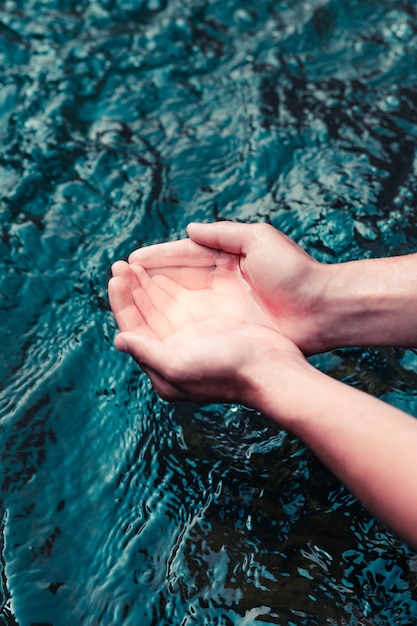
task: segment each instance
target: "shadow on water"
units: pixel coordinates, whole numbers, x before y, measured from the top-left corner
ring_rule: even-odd
[[[7,0],[0,8],[0,311],[2,328],[0,378],[1,531],[0,536],[0,624],[11,625],[242,626],[257,624],[314,625],[417,624],[417,565],[415,555],[372,518],[300,442],[272,426],[263,416],[239,406],[168,405],[156,398],[144,376],[111,346],[116,328],[108,308],[106,288],[112,262],[138,246],[183,236],[188,221],[224,219],[268,222],[285,231],[317,259],[326,262],[405,253],[416,250],[417,25],[415,4],[405,0],[322,0],[272,1],[84,0]],[[417,355],[413,350],[347,349],[311,358],[315,364],[331,375],[417,415]]]

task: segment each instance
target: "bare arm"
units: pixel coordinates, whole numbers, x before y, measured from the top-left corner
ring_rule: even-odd
[[[166,276],[161,268],[155,272],[121,262],[114,266],[114,276],[109,285],[110,303],[121,332],[116,338],[116,348],[131,354],[149,376],[157,392],[166,400],[178,400],[240,402],[261,411],[278,425],[300,437],[359,499],[371,511],[411,545],[417,548],[417,499],[414,494],[417,481],[417,421],[410,416],[364,393],[332,379],[311,366],[294,343],[272,328],[257,321],[258,311],[248,307],[248,292],[241,281],[236,282],[236,269],[212,266],[185,274],[190,287],[183,287],[184,276],[179,275],[179,283],[174,279],[169,266]]]
[[[285,389],[280,389],[276,379],[278,354],[258,365],[265,374],[254,373],[250,380],[256,381],[252,388],[255,400],[251,402],[279,425],[297,435],[357,497],[365,507],[413,547],[417,549],[417,499],[414,494],[417,478],[417,420],[401,411],[367,394],[333,379],[316,370],[306,363],[302,368],[295,368],[291,375],[291,363],[286,372]]]
[[[329,349],[342,346],[379,345],[403,347],[417,347],[417,253],[395,257],[363,260],[325,266],[326,280],[326,287],[323,294],[323,311],[321,329],[324,344]]]
[[[264,281],[266,294],[269,286],[275,302],[267,305],[282,332],[293,339],[306,352],[317,352],[345,346],[374,345],[385,345],[408,347],[417,346],[417,254],[379,259],[371,259],[328,265],[317,263],[295,244],[271,226],[235,224],[228,221],[210,225],[192,224],[189,228],[189,235],[195,242],[233,253],[242,255],[242,271],[257,294]],[[264,301],[266,296],[259,294]]]

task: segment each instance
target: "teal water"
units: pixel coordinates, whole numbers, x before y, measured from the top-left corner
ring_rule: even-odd
[[[417,625],[417,556],[379,524],[298,441],[273,427],[265,417],[239,406],[170,405],[159,400],[133,362],[113,349],[115,325],[108,308],[107,287],[111,263],[140,245],[183,237],[189,220],[270,221],[324,263],[417,250],[417,19],[415,2],[390,0],[224,0],[5,0],[0,7],[0,345],[1,625],[154,626],[351,625]],[[416,351],[348,349],[314,357],[318,367],[417,416],[417,355]]]

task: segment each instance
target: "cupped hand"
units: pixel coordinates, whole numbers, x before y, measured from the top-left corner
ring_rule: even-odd
[[[249,298],[270,320],[263,323],[277,329],[297,345],[306,354],[322,351],[326,347],[321,344],[320,324],[323,316],[321,309],[322,296],[326,283],[322,264],[318,263],[294,242],[278,230],[266,224],[253,225],[227,222],[220,222],[211,224],[190,224],[187,230],[190,238],[142,248],[133,252],[128,259],[132,266],[140,264],[152,273],[163,267],[165,273],[186,287],[192,286],[198,268],[216,267],[234,270],[233,278],[237,280],[243,278],[248,287]]]
[[[226,263],[186,267],[165,266],[148,270],[137,264],[130,264],[120,261],[113,265],[113,276],[109,284],[109,297],[112,310],[120,330],[114,342],[119,350],[130,353],[149,376],[157,393],[167,400],[179,400],[239,402],[252,406],[256,405],[256,374],[272,351],[279,354],[284,369],[287,359],[303,358],[296,346],[273,328],[270,319],[253,299],[247,284],[237,272],[236,261],[228,257]]]

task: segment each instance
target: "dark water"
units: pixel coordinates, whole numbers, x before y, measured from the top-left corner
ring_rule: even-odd
[[[9,625],[152,626],[305,625],[417,625],[417,557],[373,519],[299,442],[276,429],[262,416],[241,407],[168,405],[158,400],[133,363],[111,347],[116,327],[108,309],[106,286],[111,263],[141,244],[178,238],[190,220],[228,219],[270,222],[294,238],[316,258],[329,262],[417,250],[417,24],[415,2],[388,0],[147,0],[4,0],[0,7],[0,110],[1,512],[1,623]],[[340,350],[314,359],[322,369],[417,416],[417,354],[413,350]]]

